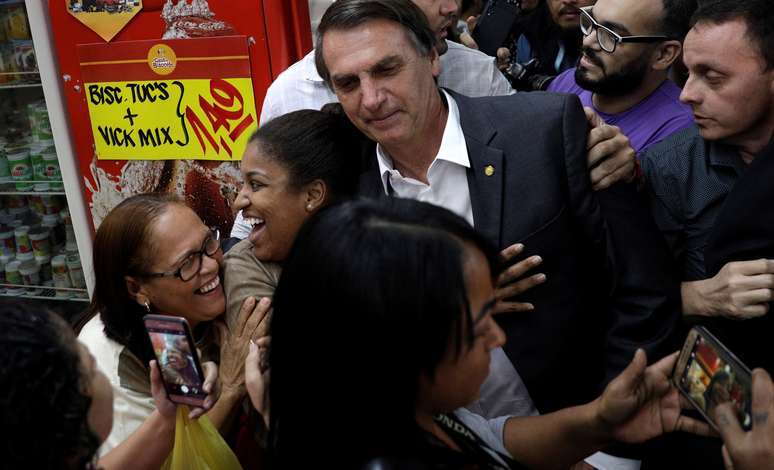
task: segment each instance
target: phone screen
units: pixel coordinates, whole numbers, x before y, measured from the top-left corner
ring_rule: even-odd
[[[200,406],[207,394],[202,390],[203,380],[201,369],[195,356],[196,352],[189,339],[191,335],[186,332],[187,323],[181,319],[158,319],[145,317],[145,323],[163,378],[170,400],[174,402]]]
[[[688,342],[694,341],[692,347],[687,344],[678,363],[679,370],[676,370],[675,377],[678,387],[714,427],[718,428],[713,418],[715,409],[721,403],[731,402],[736,410],[739,422],[745,430],[751,429],[751,373],[715,339],[704,330],[694,329],[688,337]]]

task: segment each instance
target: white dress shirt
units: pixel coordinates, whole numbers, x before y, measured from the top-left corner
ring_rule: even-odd
[[[386,194],[390,194],[390,188],[394,196],[427,202],[451,211],[464,218],[474,227],[474,222],[467,173],[470,163],[457,105],[455,101],[446,91],[442,91],[449,109],[440,147],[427,172],[428,185],[413,178],[404,177],[394,168],[392,160],[380,144],[376,146],[376,153],[380,173]],[[497,348],[491,352],[490,373],[482,387],[479,400],[467,407],[470,411],[490,419],[505,415],[536,415],[537,411],[520,376],[501,348]]]
[[[381,145],[377,144],[376,151],[379,168],[386,194],[390,193],[390,186],[395,196],[422,201],[445,208],[466,219],[469,224],[473,226],[473,214],[466,172],[470,165],[465,139],[461,128],[457,104],[449,94],[442,90],[448,106],[448,116],[439,150],[426,174],[429,185],[409,177],[404,177],[394,168],[393,161]]]

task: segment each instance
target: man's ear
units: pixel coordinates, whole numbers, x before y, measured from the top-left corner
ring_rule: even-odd
[[[651,67],[655,70],[668,70],[677,59],[681,57],[682,47],[680,41],[674,40],[669,40],[662,43],[654,52],[654,61]]]
[[[303,192],[306,210],[310,213],[320,208],[326,201],[328,191],[327,186],[322,180],[318,179],[306,185],[305,186]]]
[[[140,281],[135,278],[131,276],[126,276],[124,277],[127,290],[131,298],[135,300],[139,305],[144,306],[147,304],[150,305],[151,301],[148,295],[144,286]]]

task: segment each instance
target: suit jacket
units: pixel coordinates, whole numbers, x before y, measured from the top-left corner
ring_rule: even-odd
[[[727,262],[753,260],[761,258],[774,259],[774,137],[765,150],[755,158],[727,196],[713,226],[705,253],[705,261],[708,276],[714,276]],[[774,327],[774,313],[770,310],[768,314],[759,318],[739,321],[717,318],[702,321],[716,336],[750,368],[762,367],[774,375],[774,356],[769,345]]]
[[[543,413],[593,399],[608,380],[618,374],[630,361],[637,347],[645,348],[651,359],[672,351],[677,346],[671,333],[679,319],[679,285],[670,255],[640,195],[630,185],[620,184],[596,194],[592,193],[586,161],[587,121],[576,96],[542,93],[524,93],[506,97],[469,98],[450,92],[458,105],[471,166],[467,174],[475,228],[501,249],[518,242],[526,244],[522,259],[537,254],[544,259],[539,271],[547,274],[547,281],[524,294],[519,300],[533,302],[535,311],[497,317],[507,335],[505,351],[523,378],[538,409]],[[361,195],[385,197],[373,145],[365,149],[360,184]]]

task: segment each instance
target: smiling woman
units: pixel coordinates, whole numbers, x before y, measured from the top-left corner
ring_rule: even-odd
[[[115,396],[115,424],[100,452],[100,466],[107,468],[125,462],[124,458],[139,454],[143,458],[131,460],[132,468],[159,468],[173,447],[176,415],[174,404],[168,401],[163,389],[153,390],[148,365],[155,356],[142,320],[146,313],[184,317],[193,328],[201,350],[205,377],[203,388],[209,394],[202,408],[195,409],[191,414],[195,418],[207,412],[214,425],[220,426],[241,397],[238,389],[224,390],[217,402],[215,382],[218,367],[209,359],[215,355],[210,323],[225,311],[225,298],[220,279],[222,259],[217,233],[210,231],[193,211],[173,195],[148,194],[130,197],[112,210],[99,226],[94,243],[95,290],[90,310],[94,316],[81,331],[80,337],[94,356],[100,369],[109,377]],[[223,363],[229,360],[228,353],[220,358]],[[234,346],[232,353],[237,355],[239,348]]]
[[[246,222],[252,227],[248,238],[237,244],[226,254],[224,274],[227,304],[227,320],[231,329],[235,328],[242,303],[249,297],[272,297],[280,272],[280,264],[286,257],[303,222],[314,213],[333,202],[354,193],[359,168],[360,146],[363,136],[353,127],[337,105],[328,105],[321,111],[301,110],[276,118],[260,128],[251,139],[241,163],[243,186],[237,198],[236,209],[242,210]],[[253,336],[257,338],[264,335],[267,322],[263,322]]]

